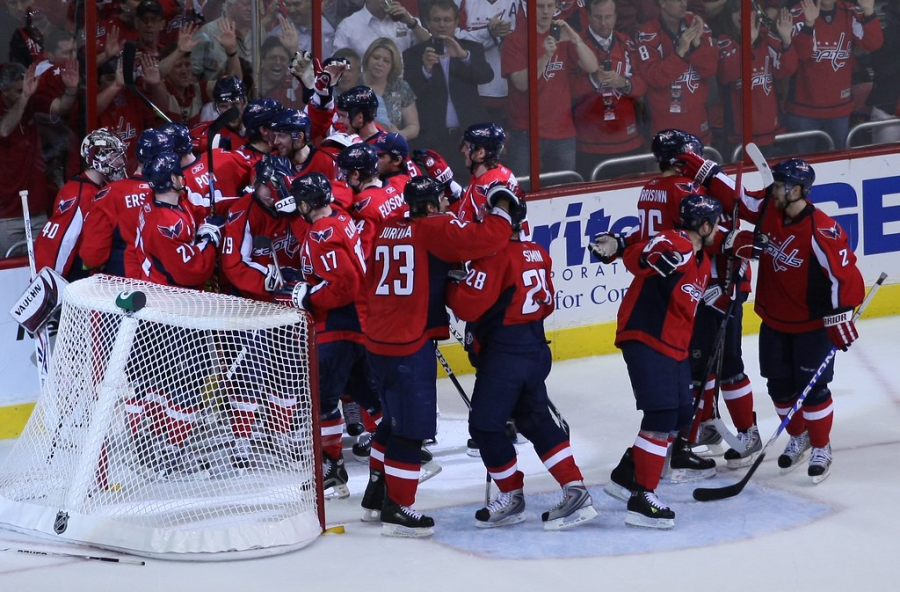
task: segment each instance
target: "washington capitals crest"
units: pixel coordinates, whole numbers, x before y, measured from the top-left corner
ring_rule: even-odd
[[[330,227],[321,231],[310,231],[310,237],[315,241],[321,243],[328,241],[332,236],[334,231],[333,227]]]
[[[817,228],[818,232],[824,236],[833,240],[835,240],[842,235],[842,230],[840,226],[835,222],[833,226],[826,228]]]
[[[166,226],[158,225],[158,229],[163,236],[170,239],[180,236],[181,232],[183,228],[183,221],[179,220],[174,224],[170,226]]]
[[[77,197],[73,197],[69,199],[63,199],[59,201],[58,208],[58,212],[61,214],[66,212],[72,208],[76,201]]]

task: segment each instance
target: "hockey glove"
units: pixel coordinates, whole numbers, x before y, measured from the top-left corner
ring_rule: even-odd
[[[859,335],[853,320],[853,309],[840,312],[824,317],[824,325],[827,330],[829,337],[836,348],[846,351]]]
[[[748,230],[734,229],[728,233],[722,245],[722,252],[728,256],[733,257],[750,260],[758,260],[762,254],[768,242],[768,237],[763,234]]]
[[[205,241],[211,242],[217,250],[221,242],[222,229],[228,219],[223,216],[213,215],[206,218],[204,222],[198,227],[196,235],[196,240],[198,244]]]
[[[683,255],[677,251],[669,239],[663,236],[659,235],[648,242],[642,251],[640,259],[644,267],[649,267],[653,269],[662,276],[666,277],[672,274],[676,268],[682,264],[684,260]]]
[[[295,198],[289,193],[286,197],[277,199],[274,203],[274,207],[277,213],[283,216],[291,216],[298,213]]]
[[[606,232],[602,232],[595,235],[593,242],[589,243],[588,248],[591,253],[601,262],[605,264],[611,263],[624,254],[625,246],[625,238],[622,234]]]
[[[264,281],[264,289],[268,292],[273,292],[285,285],[284,279],[278,267],[272,263],[267,266],[267,272]]]
[[[720,284],[713,284],[708,286],[703,295],[703,300],[706,306],[711,308],[723,314],[726,314],[732,298],[724,289]]]
[[[672,165],[677,169],[685,176],[693,179],[701,185],[708,187],[713,178],[721,171],[721,168],[716,162],[706,159],[699,155],[692,153],[685,153],[679,155],[672,161]]]
[[[423,168],[427,173],[431,177],[440,183],[445,185],[453,180],[453,172],[440,154],[433,150],[428,150],[416,149],[413,153],[413,160]]]
[[[313,59],[311,54],[306,51],[297,51],[292,60],[290,66],[290,73],[302,83],[305,88],[312,90],[316,81],[316,77],[313,65]]]
[[[311,311],[310,301],[311,291],[311,285],[303,280],[292,284],[286,284],[274,292],[276,302],[289,306],[292,306],[304,310]]]

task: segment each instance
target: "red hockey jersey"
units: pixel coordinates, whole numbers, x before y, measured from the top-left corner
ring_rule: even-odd
[[[671,358],[680,361],[687,358],[697,307],[707,286],[710,274],[710,261],[704,252],[694,253],[692,241],[686,232],[675,230],[665,230],[657,235],[672,242],[678,252],[682,253],[683,261],[670,276],[663,277],[650,267],[642,268],[639,264],[645,242],[627,248],[623,260],[626,267],[635,277],[626,292],[618,313],[615,345],[619,347],[625,341],[638,341]]]
[[[573,79],[573,93],[575,97],[574,116],[576,125],[577,151],[595,154],[617,154],[638,149],[644,141],[637,120],[635,100],[643,96],[647,89],[646,81],[635,71],[636,49],[633,42],[621,32],[614,32],[609,50],[605,50],[589,30],[582,37],[595,54],[602,70],[614,71],[631,82],[631,88],[614,88],[608,85],[595,86],[587,75]]]
[[[822,317],[838,311],[857,307],[864,298],[865,284],[856,263],[857,259],[849,245],[846,234],[836,221],[811,204],[795,219],[786,222],[782,211],[770,206],[766,211],[763,221],[758,221],[761,199],[754,205],[750,196],[745,196],[744,203],[750,203],[751,210],[743,213],[760,225],[769,242],[759,262],[755,310],[767,325],[779,331],[790,333],[806,332],[823,327]]]
[[[698,184],[690,178],[678,175],[656,177],[651,180],[642,188],[637,205],[638,209],[639,225],[632,228],[626,239],[626,244],[631,245],[645,242],[662,231],[675,229],[679,224],[680,219],[679,210],[680,203],[685,196],[693,193],[706,194],[705,190]]]
[[[356,223],[361,235],[362,247],[367,260],[370,255],[372,245],[376,231],[383,221],[394,215],[402,215],[408,212],[408,207],[401,192],[391,185],[369,187],[354,195],[350,212]]]
[[[676,36],[664,27],[658,18],[640,26],[635,40],[639,58],[638,71],[648,83],[647,104],[652,120],[652,129],[659,130],[672,128],[686,131],[699,137],[705,142],[709,142],[711,135],[706,106],[710,81],[717,73],[718,53],[713,43],[710,29],[705,24],[699,47],[691,49],[683,59],[675,53]],[[681,24],[681,32],[693,22],[694,15],[688,12]]]
[[[447,274],[453,263],[487,256],[503,248],[509,241],[512,231],[508,218],[501,215],[489,215],[478,225],[462,222],[451,214],[445,213],[412,219],[396,216],[389,219],[381,226],[376,235],[366,277],[366,292],[368,299],[368,318],[366,334],[366,348],[378,355],[405,356],[417,352],[427,340],[449,338],[445,296]]]
[[[90,212],[85,221],[82,241],[79,252],[84,265],[89,268],[103,268],[104,273],[126,277],[139,277],[139,263],[135,245],[140,212],[147,199],[152,195],[152,191],[144,179],[139,177],[131,177],[110,183],[95,195]]]
[[[220,262],[220,269],[229,283],[245,298],[269,302],[273,301],[272,293],[265,290],[265,281],[268,271],[268,265],[276,263],[271,252],[275,250],[279,266],[299,268],[300,259],[299,255],[300,245],[290,229],[288,219],[271,213],[254,198],[249,192],[234,203],[228,213],[227,222],[224,228]],[[254,247],[253,241],[255,236],[263,236],[271,239],[271,249]]]
[[[791,10],[795,25],[793,41],[799,60],[799,67],[793,80],[785,107],[785,111],[799,116],[824,119],[848,116],[853,110],[853,99],[851,90],[853,53],[855,45],[867,51],[875,51],[883,44],[883,33],[876,14],[865,17],[860,8],[844,0],[837,0],[834,10],[829,14],[822,12],[812,28],[805,26],[802,7]]]
[[[487,203],[486,196],[488,191],[496,185],[504,185],[522,199],[524,195],[513,172],[501,164],[488,170],[478,177],[472,176],[469,183],[460,200],[452,205],[451,209],[462,222],[481,221]]]
[[[351,218],[345,213],[334,211],[331,215],[317,220],[311,226],[301,250],[301,270],[304,280],[311,284],[310,305],[316,328],[317,342],[322,343],[341,340],[362,343],[366,320],[366,296],[363,289],[366,265],[358,232]]]
[[[509,241],[506,246],[494,255],[471,262],[466,280],[448,285],[447,304],[460,319],[473,323],[466,328],[474,334],[478,348],[494,343],[519,349],[547,346],[542,321],[554,311],[554,291],[552,281],[552,262],[548,253],[537,243],[525,241]]]
[[[215,246],[207,242],[195,244],[197,226],[191,204],[185,197],[175,206],[157,201],[151,195],[143,206],[139,215],[137,245],[141,279],[164,285],[202,289],[206,281],[212,277],[217,255]]]
[[[62,187],[57,195],[52,215],[36,238],[34,248],[36,269],[39,271],[45,267],[49,267],[68,279],[72,271],[79,273],[78,269],[73,270],[73,264],[76,260],[83,234],[84,220],[90,210],[94,197],[101,188],[88,177],[79,175],[73,178]]]
[[[753,111],[753,140],[760,145],[770,145],[774,142],[776,134],[781,132],[779,98],[773,81],[788,78],[796,72],[798,63],[796,50],[793,45],[784,51],[782,41],[763,28],[751,51],[752,69],[751,87]],[[720,83],[728,87],[730,100],[723,101],[726,121],[726,130],[729,142],[741,142],[742,116],[741,46],[729,37],[722,35],[718,41],[719,59],[718,78]]]

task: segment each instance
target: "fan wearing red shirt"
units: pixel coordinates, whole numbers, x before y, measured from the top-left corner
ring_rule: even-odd
[[[536,0],[537,47],[540,54],[536,64],[529,65],[527,61],[527,27],[519,27],[505,39],[501,47],[501,75],[509,80],[509,125],[511,129],[508,162],[513,170],[525,175],[529,169],[528,73],[530,68],[537,68],[539,113],[538,130],[541,171],[575,170],[576,131],[571,111],[573,76],[591,74],[599,70],[596,56],[565,20],[554,20],[557,0]]]
[[[98,191],[109,182],[121,179],[125,173],[125,144],[114,134],[101,128],[87,135],[81,145],[81,155],[86,167],[82,173],[74,177],[62,187],[57,196],[53,214],[35,241],[35,257],[36,269],[50,267],[70,281],[85,277],[84,268],[78,252],[83,235],[84,220]]]
[[[321,444],[323,453],[323,488],[330,491],[327,497],[344,498],[349,497],[348,478],[342,454],[343,419],[340,408],[340,397],[347,393],[378,422],[381,414],[378,392],[370,372],[363,343],[367,320],[364,284],[366,267],[358,231],[349,215],[331,207],[334,200],[329,180],[321,173],[312,173],[294,180],[291,186],[291,193],[298,213],[311,225],[301,248],[301,264],[302,280],[288,285],[277,293],[277,297],[311,313],[315,322],[317,347],[320,411]]]
[[[404,197],[410,209],[410,217],[395,216],[386,220],[376,233],[366,277],[367,306],[366,346],[382,399],[384,417],[374,434],[369,465],[370,480],[362,501],[365,521],[381,520],[383,536],[431,537],[435,520],[413,509],[420,470],[420,451],[423,441],[435,437],[437,396],[436,387],[435,340],[450,337],[444,296],[452,264],[490,255],[508,243],[512,229],[507,211],[511,194],[499,194],[491,214],[479,225],[462,222],[446,210],[444,186],[429,177],[416,177],[407,182]]]
[[[509,417],[515,421],[517,430],[532,442],[536,453],[562,489],[563,499],[558,505],[542,515],[545,530],[566,529],[596,518],[597,514],[571,450],[568,433],[554,420],[545,382],[550,371],[552,357],[545,334],[543,321],[554,309],[551,258],[539,244],[518,239],[526,208],[515,208],[511,238],[496,254],[470,262],[466,278],[448,287],[447,303],[457,316],[467,322],[466,331],[474,336],[474,354],[477,371],[469,418],[469,433],[477,444],[486,468],[499,489],[498,497],[475,514],[476,527],[489,528],[518,523],[525,519],[524,474],[518,467],[515,448],[504,432]],[[491,188],[489,200],[499,193],[512,194],[505,186]]]

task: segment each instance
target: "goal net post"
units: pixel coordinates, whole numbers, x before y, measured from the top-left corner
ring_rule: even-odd
[[[315,540],[324,528],[321,462],[314,443],[318,428],[312,322],[304,311],[235,297],[164,286],[128,279],[99,275],[67,285],[49,377],[30,420],[0,470],[0,525],[21,532],[145,556],[186,560],[222,560],[278,554],[301,548]]]

